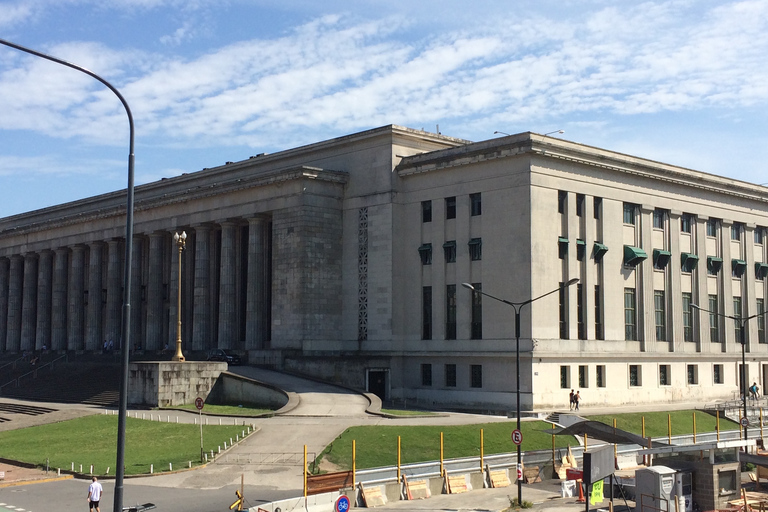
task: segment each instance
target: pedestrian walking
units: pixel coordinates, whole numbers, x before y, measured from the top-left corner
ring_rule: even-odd
[[[99,504],[103,491],[102,485],[97,481],[97,477],[92,477],[92,482],[89,486],[88,490],[88,494],[89,510],[93,511],[95,509],[96,512],[100,512]]]
[[[579,410],[579,405],[581,397],[580,396],[580,391],[577,391],[575,395],[574,396],[574,408],[575,410]]]
[[[573,410],[574,408],[574,400],[575,394],[573,389],[571,389],[569,397],[569,410]]]

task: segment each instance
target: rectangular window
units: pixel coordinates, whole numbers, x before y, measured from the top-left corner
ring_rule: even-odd
[[[421,201],[422,217],[422,223],[428,223],[432,221],[432,200],[426,201]]]
[[[686,233],[691,233],[692,229],[693,220],[693,216],[691,214],[683,213],[680,218],[681,224],[680,223],[681,228],[681,232]]]
[[[560,339],[569,339],[568,336],[567,311],[566,294],[567,289],[562,285],[565,284],[561,282],[559,292],[559,323]]]
[[[693,331],[693,314],[691,306],[692,302],[692,294],[688,292],[682,292],[682,315],[684,335],[684,341],[694,341]]]
[[[625,324],[625,340],[637,340],[636,318],[636,297],[634,288],[624,288],[624,302]]]
[[[586,253],[586,244],[585,240],[577,239],[577,260],[579,261],[583,261],[585,257]]]
[[[713,379],[715,384],[723,384],[724,382],[723,371],[723,365],[721,364],[714,364],[713,367]]]
[[[595,338],[598,340],[603,340],[604,338],[603,330],[602,313],[601,303],[602,301],[601,293],[599,285],[595,285],[594,289],[595,319]]]
[[[629,365],[629,382],[630,386],[634,387],[638,387],[642,386],[642,376],[641,369],[640,365]]]
[[[483,388],[482,379],[482,365],[471,365],[470,369],[471,373],[471,379],[470,384],[472,388]]]
[[[577,284],[577,317],[578,339],[582,340],[586,340],[587,338],[585,319],[584,301],[583,294],[583,287],[581,284]]]
[[[569,366],[560,366],[560,383],[561,389],[568,389],[570,386],[570,379]]]
[[[708,296],[709,323],[710,329],[710,340],[714,343],[721,343],[721,337],[719,327],[719,317],[718,297],[714,293]]]
[[[478,261],[482,259],[482,240],[479,238],[472,238],[468,243],[470,259],[472,261]]]
[[[666,341],[666,317],[665,292],[662,290],[656,290],[654,293],[655,326],[655,328],[657,341]]]
[[[588,388],[588,366],[584,365],[579,365],[579,387],[584,388]]]
[[[635,214],[637,206],[631,203],[624,203],[623,208],[623,223],[628,224],[635,225]]]
[[[470,208],[471,216],[480,216],[482,213],[482,208],[481,193],[475,193],[470,195]]]
[[[765,332],[765,319],[764,315],[763,315],[765,311],[764,306],[764,299],[758,298],[756,301],[756,310],[757,318],[756,316],[757,325],[758,339],[759,343],[764,344],[766,343]]]
[[[422,265],[431,265],[432,261],[432,243],[427,243],[423,244],[419,247],[419,253]]]
[[[706,227],[706,235],[709,237],[716,237],[717,235],[717,227],[718,221],[715,219],[711,219],[711,218],[707,220]]]
[[[763,228],[759,226],[755,228],[754,233],[754,243],[758,245],[762,245],[763,243]]]
[[[594,219],[598,219],[598,221],[601,217],[602,199],[603,198],[598,197],[594,197],[593,200],[593,215]]]
[[[446,219],[456,219],[456,197],[449,197],[445,199]]]
[[[567,191],[558,191],[558,213],[563,214],[567,213],[567,199],[568,195]]]
[[[606,368],[605,365],[596,365],[596,384],[598,388],[602,388],[606,387],[606,379],[605,372]]]
[[[671,379],[670,374],[671,370],[670,365],[665,365],[663,364],[659,366],[659,386],[667,386],[671,385]]]
[[[576,213],[578,217],[582,217],[584,214],[584,208],[585,198],[584,194],[576,194]]]
[[[421,374],[422,386],[432,386],[432,364],[421,364]]]
[[[742,315],[742,301],[741,297],[733,297],[733,317],[740,320]],[[734,321],[735,329],[735,339],[736,343],[741,343],[742,339],[741,321]]]
[[[664,229],[664,222],[665,214],[664,210],[659,209],[655,209],[653,213],[653,229]]]
[[[425,286],[422,290],[422,340],[432,340],[432,286]]]
[[[740,240],[741,231],[743,226],[739,223],[734,223],[731,227],[731,240],[735,240],[736,241]]]
[[[445,364],[445,387],[456,387],[457,383],[456,374],[456,364]]]
[[[482,287],[481,283],[473,283],[472,285],[475,291],[472,294],[471,321],[471,339],[477,340],[482,339],[482,293],[476,293],[481,291]]]
[[[456,259],[456,241],[448,241],[443,244],[445,263],[455,263]]]
[[[445,339],[450,340],[456,340],[456,285],[447,285],[446,290],[446,326]]]
[[[698,385],[698,366],[693,364],[687,364],[687,383],[690,385]]]

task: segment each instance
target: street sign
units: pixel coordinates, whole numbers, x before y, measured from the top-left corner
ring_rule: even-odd
[[[522,442],[523,438],[522,433],[519,429],[515,429],[512,433],[511,438],[514,444],[518,445],[519,446]]]
[[[346,495],[342,495],[336,500],[334,508],[335,512],[348,512],[350,509],[350,500]]]
[[[748,427],[749,425],[749,419],[746,417],[742,417],[740,420],[740,425],[743,427]]]
[[[204,401],[201,397],[197,397],[195,400],[195,405],[198,410],[202,410],[204,406]]]
[[[522,481],[523,476],[523,472],[522,465],[518,464],[517,467],[517,479],[518,481]]]

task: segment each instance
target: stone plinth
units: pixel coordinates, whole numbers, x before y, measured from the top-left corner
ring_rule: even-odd
[[[139,362],[131,363],[129,367],[128,403],[134,405],[157,406],[174,406],[193,403],[197,397],[206,398],[222,372],[226,371],[228,367],[227,363],[221,362],[188,362],[158,361],[156,362]]]

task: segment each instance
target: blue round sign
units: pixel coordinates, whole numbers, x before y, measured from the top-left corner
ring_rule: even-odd
[[[335,512],[348,512],[350,509],[350,501],[348,497],[342,494],[335,502]]]

